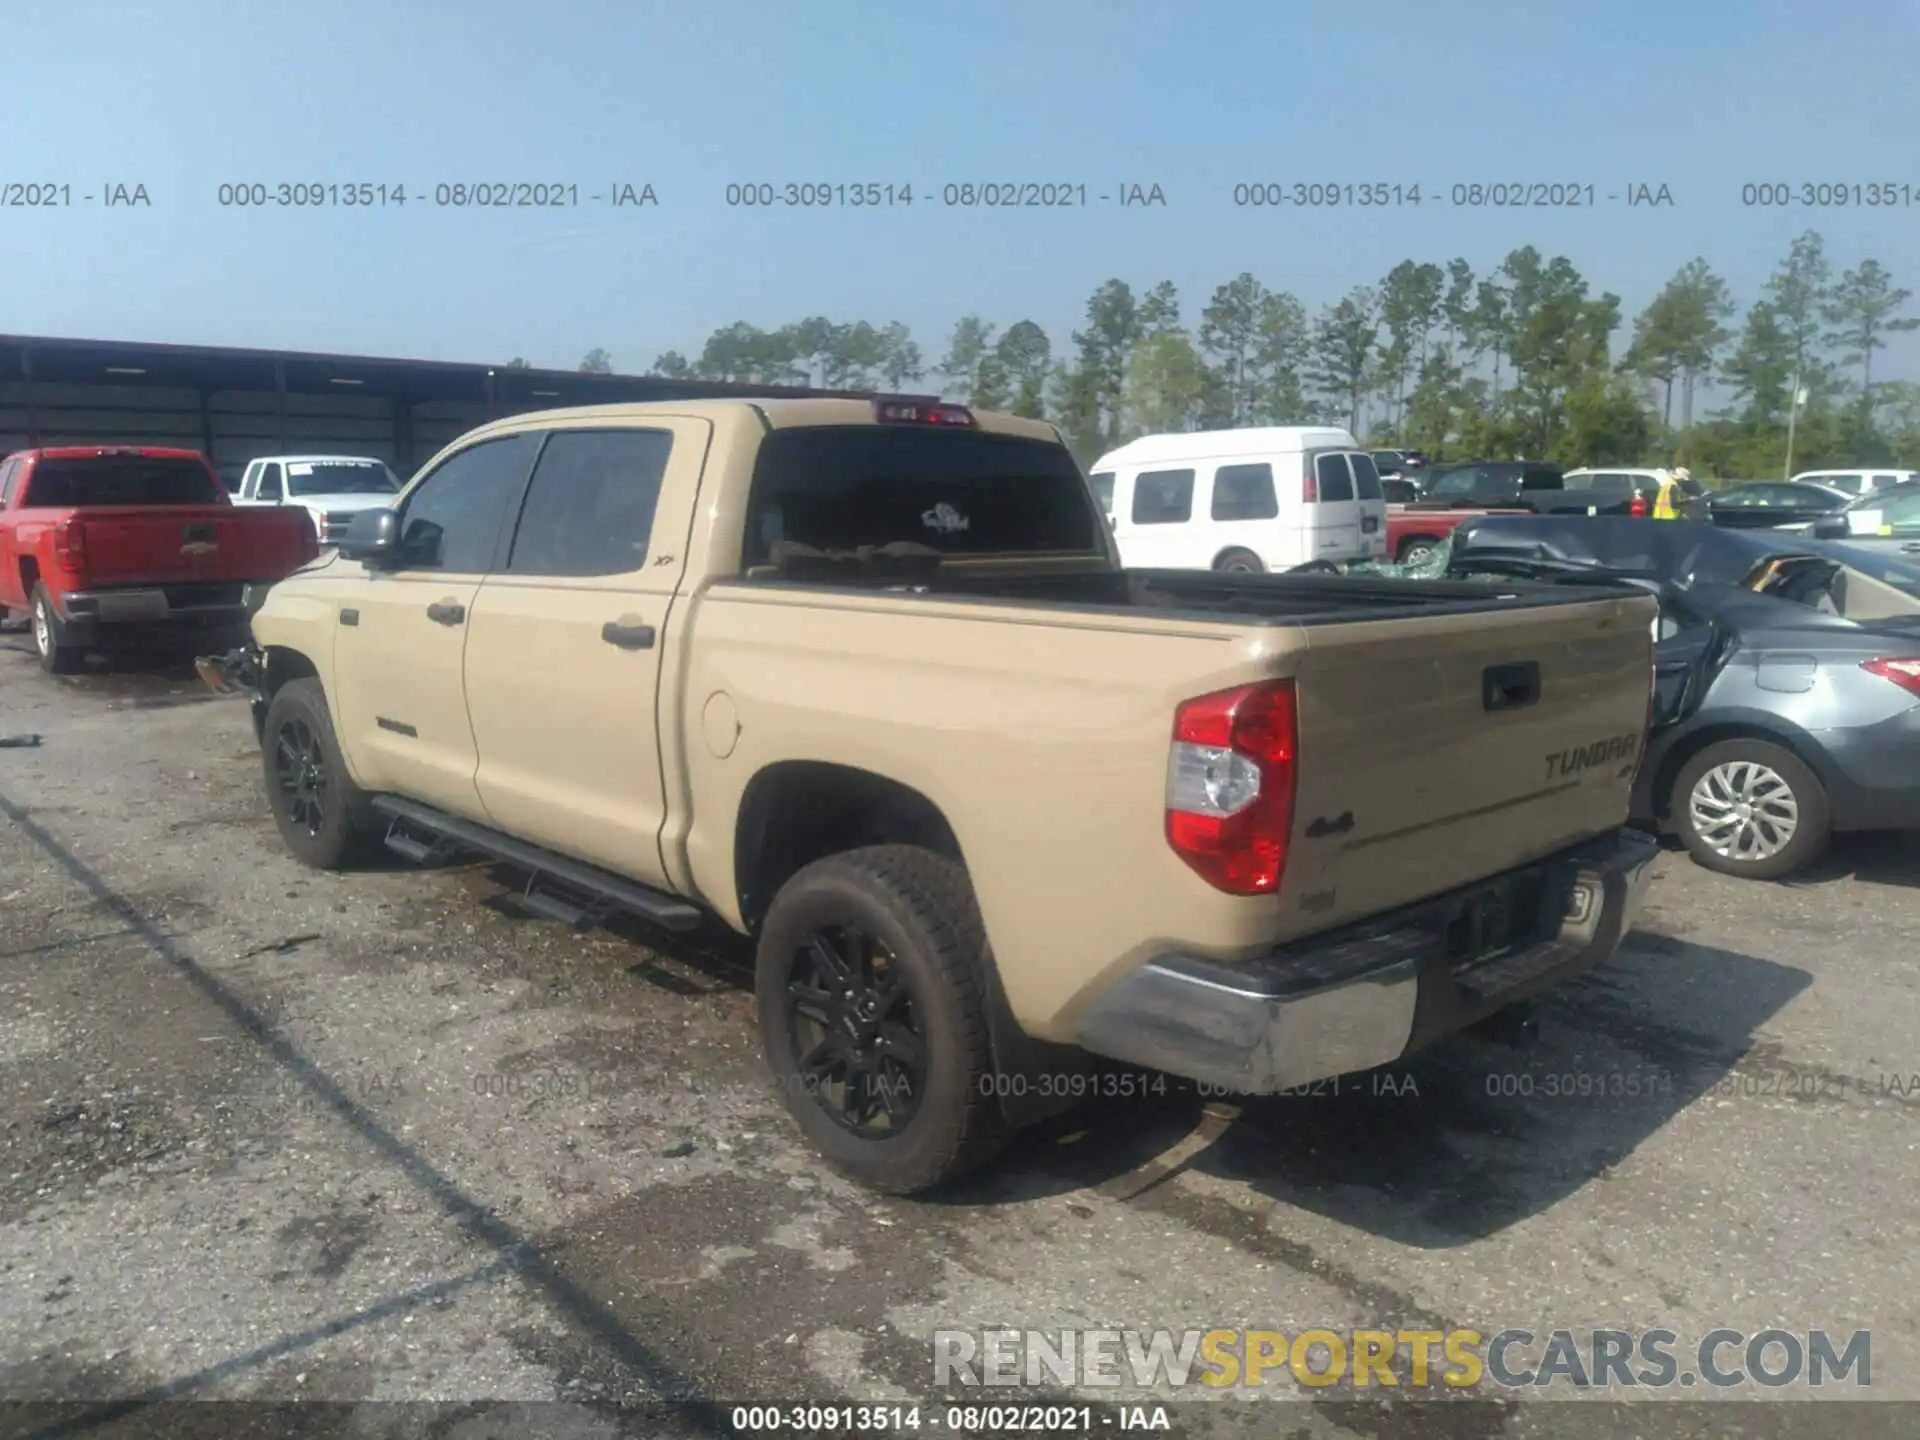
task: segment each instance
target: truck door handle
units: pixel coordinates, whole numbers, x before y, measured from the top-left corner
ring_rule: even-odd
[[[650,648],[654,645],[656,636],[655,628],[649,625],[626,625],[615,622],[607,622],[602,628],[601,637],[605,642],[625,650],[638,650]]]
[[[1528,661],[1514,664],[1488,667],[1483,671],[1483,704],[1486,711],[1492,712],[1522,708],[1537,703],[1540,697],[1541,682],[1538,662]]]
[[[459,625],[464,621],[465,613],[464,606],[450,601],[431,603],[426,610],[428,618],[436,623],[450,626]]]

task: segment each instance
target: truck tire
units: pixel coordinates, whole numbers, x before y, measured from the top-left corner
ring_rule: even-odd
[[[51,674],[70,674],[82,669],[85,657],[85,648],[66,642],[66,626],[58,614],[44,583],[36,582],[31,597],[31,626],[37,655],[43,670]]]
[[[984,931],[966,874],[960,863],[918,847],[886,844],[831,856],[801,869],[776,893],[761,929],[755,968],[759,1018],[767,1060],[800,1129],[836,1169],[875,1191],[910,1195],[952,1181],[991,1158],[1011,1133],[996,1099],[980,966],[988,960]]]
[[[1395,563],[1402,565],[1415,565],[1424,563],[1431,559],[1438,542],[1428,537],[1415,537],[1407,540],[1400,546]]]
[[[371,852],[378,830],[368,797],[349,777],[331,722],[321,683],[312,677],[288,681],[272,696],[262,729],[261,748],[269,805],[286,846],[304,865],[323,870],[340,869]]]
[[[1735,739],[1708,745],[1680,769],[1667,806],[1672,825],[1697,864],[1719,873],[1750,879],[1776,880],[1803,869],[1823,853],[1829,841],[1830,805],[1823,786],[1811,769],[1784,747],[1761,740]]]
[[[1231,573],[1266,573],[1266,567],[1260,558],[1250,550],[1235,547],[1224,551],[1216,558],[1213,568],[1217,571]]]

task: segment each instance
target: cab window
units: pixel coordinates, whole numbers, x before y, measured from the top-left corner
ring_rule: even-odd
[[[562,431],[551,434],[540,455],[523,504],[506,568],[510,573],[576,577],[627,574],[643,568],[649,547],[652,523],[673,440],[670,431],[636,430]]]
[[[426,476],[399,509],[401,568],[439,570],[451,574],[483,574],[492,569],[505,511],[524,483],[537,435],[526,434],[483,441],[455,453]]]

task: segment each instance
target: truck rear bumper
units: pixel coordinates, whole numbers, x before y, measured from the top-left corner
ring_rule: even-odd
[[[1532,865],[1377,919],[1288,945],[1248,963],[1228,965],[1179,954],[1159,955],[1097,1000],[1080,1024],[1078,1042],[1093,1053],[1175,1074],[1233,1093],[1264,1094],[1389,1063],[1610,958],[1637,916],[1659,845],[1652,837],[1625,829],[1571,848]]]
[[[160,624],[201,619],[216,621],[236,620],[245,615],[241,584],[228,584],[183,585],[175,587],[147,586],[67,592],[55,597],[61,619],[71,626]]]

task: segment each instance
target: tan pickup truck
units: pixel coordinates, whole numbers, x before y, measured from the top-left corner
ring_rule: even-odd
[[[766,1055],[800,1128],[833,1163],[868,1185],[902,1194],[943,1182],[985,1159],[1008,1132],[1089,1092],[1096,1055],[1238,1092],[1265,1093],[1382,1065],[1608,958],[1636,912],[1653,844],[1623,827],[1651,699],[1651,599],[1632,590],[1123,570],[1084,476],[1051,425],[919,400],[767,399],[624,405],[520,415],[476,429],[440,453],[388,508],[359,515],[334,553],[272,587],[252,620],[255,648],[202,663],[209,680],[252,690],[272,808],[289,849],[319,868],[384,845],[416,859],[449,849],[494,854],[525,870],[529,908],[582,925],[621,909],[681,929],[711,913],[757,943],[757,1005]]]

